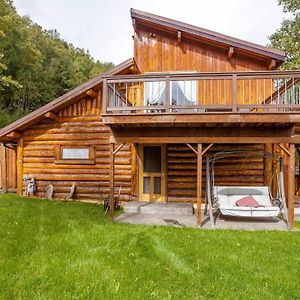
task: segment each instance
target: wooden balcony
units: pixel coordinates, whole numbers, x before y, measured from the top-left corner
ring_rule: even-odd
[[[141,75],[124,75],[105,77],[103,85],[103,110],[102,114],[103,122],[112,127],[121,125],[134,126],[151,126],[159,124],[174,125],[187,124],[192,125],[214,124],[218,126],[225,123],[248,124],[268,123],[272,124],[277,123],[292,124],[300,121],[300,71],[262,71],[258,72],[214,73],[152,73]]]

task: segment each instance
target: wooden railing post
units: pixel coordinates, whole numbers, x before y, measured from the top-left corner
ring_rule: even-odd
[[[169,113],[170,111],[170,89],[171,91],[170,86],[170,76],[166,76],[165,78],[166,86],[166,92],[165,107],[165,111]]]
[[[103,80],[103,86],[102,103],[102,113],[105,114],[107,113],[108,99],[107,100],[108,96],[108,91],[107,80],[105,77]]]
[[[233,112],[237,112],[237,74],[233,74],[232,77],[232,102]]]

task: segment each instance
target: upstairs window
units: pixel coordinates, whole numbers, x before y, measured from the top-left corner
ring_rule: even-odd
[[[171,84],[171,90],[172,100],[171,104],[174,105],[196,105],[197,103],[197,81],[195,80],[187,80],[185,81],[172,81]]]
[[[166,89],[166,85],[165,81],[158,81],[154,82],[145,82],[144,97],[144,106],[160,105],[164,105],[165,103]]]
[[[197,80],[186,80],[184,81],[170,81],[170,93],[171,97],[170,102],[171,105],[197,105]],[[157,81],[155,82],[145,82],[144,95],[144,105],[147,106],[164,105],[166,97],[166,85],[165,81]]]

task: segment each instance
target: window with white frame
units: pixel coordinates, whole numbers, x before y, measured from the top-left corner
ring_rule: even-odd
[[[64,159],[89,159],[90,157],[90,149],[88,148],[66,148],[62,147],[62,151],[61,158]]]
[[[58,164],[94,164],[95,162],[95,147],[93,146],[77,146],[79,147],[73,146],[69,146],[57,145],[55,148],[55,163]]]

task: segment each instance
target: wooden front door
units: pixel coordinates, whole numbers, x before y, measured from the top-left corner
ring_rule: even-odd
[[[165,201],[165,170],[166,160],[165,156],[166,154],[165,145],[139,145],[139,199],[142,201],[157,201],[161,202]]]

